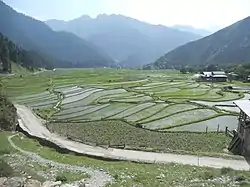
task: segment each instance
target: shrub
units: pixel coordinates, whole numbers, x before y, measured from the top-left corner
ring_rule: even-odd
[[[238,175],[240,176],[236,176],[235,181],[240,182],[241,182],[247,179],[246,178],[244,175]]]
[[[246,181],[243,181],[239,182],[239,185],[242,187],[249,187],[250,186],[250,182]]]
[[[206,180],[215,178],[214,177],[214,173],[211,171],[207,171],[205,172],[204,173],[202,177]]]
[[[13,170],[7,163],[0,159],[0,177],[9,177],[13,174]]]
[[[17,119],[16,108],[14,106],[7,97],[6,93],[3,91],[1,87],[0,88],[0,129],[5,130],[14,130],[17,123]]]
[[[119,179],[119,175],[117,174],[115,174],[114,177],[115,180],[118,180]]]
[[[0,148],[0,155],[10,154],[10,150],[9,149],[5,149],[1,150]]]
[[[141,128],[143,128],[143,125],[141,124],[136,124],[136,127]]]
[[[67,180],[66,176],[62,175],[57,175],[56,177],[56,181],[60,181],[64,183],[68,181]]]
[[[223,175],[227,174],[233,170],[230,168],[223,167],[222,169],[221,167],[221,174]]]

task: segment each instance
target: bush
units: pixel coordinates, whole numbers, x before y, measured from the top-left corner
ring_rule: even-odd
[[[227,168],[223,167],[222,169],[221,167],[221,174],[223,175],[227,174],[233,170],[231,168]]]
[[[136,124],[136,127],[139,128],[143,128],[143,125],[141,124]]]
[[[3,91],[1,87],[0,88],[0,122],[0,130],[14,130],[17,123],[17,119],[16,108],[14,106],[7,97],[6,93]]]
[[[117,174],[115,174],[114,177],[115,180],[118,180],[119,179],[119,175]]]
[[[1,150],[0,148],[0,155],[10,154],[10,150],[9,149],[5,149]]]
[[[206,180],[211,179],[215,178],[214,177],[214,173],[212,171],[208,172],[209,171],[205,172],[204,173],[202,177],[203,178]]]
[[[250,186],[250,182],[248,181],[243,181],[239,182],[239,185],[242,187],[249,187]]]
[[[245,179],[247,178],[243,175],[238,175],[240,176],[236,176],[235,181],[240,182],[247,180]]]
[[[0,159],[0,177],[9,177],[13,174],[13,170],[7,163]]]
[[[56,181],[60,181],[64,183],[68,181],[67,180],[66,176],[62,175],[57,175],[56,177]]]

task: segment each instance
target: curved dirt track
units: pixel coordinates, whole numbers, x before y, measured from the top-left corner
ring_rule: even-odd
[[[17,109],[18,114],[20,118],[19,123],[20,127],[26,132],[32,136],[47,140],[56,144],[60,147],[75,152],[85,155],[89,155],[98,157],[114,159],[119,160],[123,160],[140,162],[149,163],[176,163],[190,165],[199,166],[203,166],[216,168],[220,168],[227,167],[237,170],[245,170],[249,171],[250,167],[246,160],[236,160],[219,158],[209,157],[202,157],[191,155],[182,155],[167,153],[162,153],[148,152],[128,150],[114,149],[106,149],[98,147],[91,146],[69,140],[65,138],[59,136],[50,132],[32,112],[31,110],[26,107],[22,105],[15,105]]]
[[[92,169],[88,167],[78,166],[71,165],[67,164],[64,164],[45,159],[38,155],[34,153],[27,151],[26,151],[15,145],[12,139],[12,138],[17,135],[13,135],[8,137],[8,140],[10,144],[13,148],[17,150],[26,156],[30,159],[35,160],[35,162],[39,163],[53,166],[61,170],[71,172],[82,172],[86,173],[90,175],[90,178],[88,179],[83,179],[84,183],[86,183],[90,185],[92,187],[101,187],[105,186],[110,182],[112,182],[112,180],[111,176],[106,173],[102,171]],[[67,185],[70,186],[80,186],[78,185],[74,185],[74,183],[72,184]],[[74,182],[77,183],[81,183],[81,181],[77,181],[79,182]]]

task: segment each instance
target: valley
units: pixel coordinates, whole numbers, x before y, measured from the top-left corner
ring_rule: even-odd
[[[161,167],[165,168],[172,167],[183,167],[182,172],[188,171],[189,166],[179,166],[178,164],[189,164],[191,161],[185,162],[185,156],[194,155],[194,159],[192,169],[200,166],[215,167],[215,169],[208,169],[216,179],[218,168],[229,167],[242,169],[249,167],[242,157],[235,156],[226,150],[232,137],[225,135],[225,128],[232,130],[237,127],[237,111],[232,111],[226,108],[220,109],[217,105],[249,97],[247,92],[227,92],[223,95],[218,94],[226,83],[216,83],[212,84],[194,81],[191,74],[182,74],[177,71],[169,70],[157,70],[153,71],[137,70],[91,69],[59,69],[55,71],[46,71],[39,74],[26,74],[21,78],[17,75],[2,78],[2,81],[6,87],[7,92],[16,107],[20,117],[19,122],[24,132],[41,139],[47,139],[63,147],[79,145],[79,153],[96,157],[92,159],[83,156],[63,155],[46,146],[51,146],[44,142],[38,150],[34,146],[39,143],[20,134],[11,138],[15,144],[22,149],[36,153],[44,158],[60,162],[78,165],[78,159],[89,160],[87,166],[94,167],[95,163],[101,163],[102,167],[111,174],[111,178],[106,177],[108,186],[114,186],[134,184],[141,184],[145,186],[161,184],[161,182],[172,181],[164,177],[160,179],[154,179],[160,170],[152,173],[152,178],[144,179],[127,178],[121,179],[121,174],[117,175],[112,174],[119,171],[119,168],[130,167],[127,171],[131,172],[132,168],[139,167],[135,172],[141,176],[140,166],[150,169]],[[125,162],[124,160],[140,162],[152,162],[146,155],[151,153],[162,154],[178,154],[183,155],[182,161],[174,160],[163,161],[163,157],[158,161],[167,165],[158,166]],[[215,166],[215,159],[212,165],[206,164],[206,156],[223,158],[229,163]],[[27,116],[24,105],[42,119],[35,122],[37,117]],[[131,150],[142,151],[140,158],[134,160]],[[234,81],[225,85],[239,86],[240,82]],[[230,159],[236,159],[240,164],[230,165]],[[192,186],[193,182],[185,178],[185,184]],[[98,161],[106,158],[123,161]],[[125,155],[122,151],[128,151],[128,159],[121,155]],[[43,127],[35,126],[35,123],[44,123]],[[201,165],[194,160],[197,155]],[[43,164],[34,159],[34,164]],[[207,168],[200,169],[207,174]],[[80,149],[80,144],[85,145],[84,149]],[[93,179],[85,179],[86,184]],[[112,162],[113,167],[107,167]],[[70,177],[67,173],[67,177],[70,183]],[[204,184],[210,184],[205,179]],[[70,142],[64,145],[65,140]],[[120,152],[120,156],[114,156]],[[10,158],[7,154],[5,159]],[[71,151],[76,152],[75,148]],[[244,87],[248,87],[247,83]],[[113,152],[110,150],[118,150]]]
[[[250,18],[248,13],[243,15],[244,10],[232,2],[216,4],[216,10],[209,2],[200,4],[196,1],[197,9],[189,2],[182,2],[183,11],[175,1],[159,2],[149,0],[143,3],[124,1],[119,1],[119,5],[107,0],[104,5],[101,1],[70,1],[24,1],[20,2],[4,0],[0,1],[0,187],[166,187],[250,187],[250,129],[250,75],[249,40]],[[242,11],[235,14],[230,13],[238,9]],[[219,11],[217,16],[216,11],[223,8],[224,12]],[[215,14],[211,16],[211,6]]]

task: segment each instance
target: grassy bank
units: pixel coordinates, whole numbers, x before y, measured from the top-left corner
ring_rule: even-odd
[[[182,165],[172,164],[161,165],[157,164],[140,164],[128,162],[112,162],[102,161],[81,156],[76,156],[72,154],[65,154],[63,155],[56,152],[50,148],[41,146],[38,142],[26,138],[14,137],[14,143],[23,149],[37,153],[43,157],[52,160],[63,163],[76,165],[83,166],[87,166],[98,169],[102,169],[108,172],[115,178],[116,182],[108,186],[112,187],[129,186],[133,186],[133,185],[146,187],[159,186],[183,186],[187,187],[200,186],[212,186],[225,187],[235,183],[235,181],[243,179],[244,183],[250,176],[250,172],[234,171],[230,169],[224,168],[220,170],[203,167],[186,166]]]

